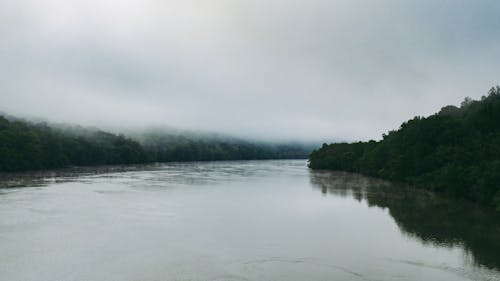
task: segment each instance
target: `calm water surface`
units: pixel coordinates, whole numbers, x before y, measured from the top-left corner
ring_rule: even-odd
[[[89,170],[17,177],[1,180],[0,198],[0,280],[18,281],[45,280],[159,281],[168,280],[190,281],[231,280],[280,281],[351,280],[500,280],[500,220],[490,212],[465,203],[441,199],[430,194],[411,190],[357,175],[335,172],[309,172],[305,160],[195,163],[132,167],[124,169]]]

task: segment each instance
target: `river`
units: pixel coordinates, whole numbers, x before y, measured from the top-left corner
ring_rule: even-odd
[[[494,212],[468,203],[441,198],[432,194],[349,173],[308,170],[305,160],[274,160],[268,161],[199,162],[120,167],[87,168],[30,174],[3,176],[0,183],[0,280],[17,281],[101,281],[219,281],[253,280],[257,281],[376,280],[451,280],[500,280],[500,221]]]

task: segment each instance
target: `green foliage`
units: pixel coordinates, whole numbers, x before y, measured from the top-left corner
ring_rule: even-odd
[[[141,143],[121,135],[116,135],[101,131],[85,129],[80,127],[60,128],[51,127],[45,124],[33,124],[23,121],[9,120],[0,115],[0,172],[8,172],[57,168],[69,166],[100,165],[145,163],[151,162],[186,161],[228,160],[277,159],[306,158],[311,150],[299,145],[273,145],[262,143],[252,143],[241,141],[220,139],[214,140],[198,138],[198,139],[179,136],[175,137],[160,135],[146,136]]]
[[[467,98],[462,103],[460,108],[453,106],[443,107],[440,112],[426,118],[417,117],[402,124],[399,129],[383,135],[383,140],[366,142],[325,144],[319,149],[312,152],[309,159],[309,167],[313,169],[330,169],[350,171],[391,180],[405,182],[414,186],[444,193],[451,196],[472,200],[486,205],[495,206],[500,210],[500,87],[496,86],[489,91],[488,95],[477,101]]]
[[[10,121],[0,115],[0,171],[15,171],[47,169],[76,165],[95,165],[140,163],[148,160],[146,151],[136,142],[127,138],[99,131],[83,136],[74,136],[63,133],[42,124],[35,125],[19,121]]]
[[[141,137],[141,143],[155,161],[159,162],[180,161],[203,161],[226,160],[248,160],[271,159],[305,159],[311,150],[301,145],[289,144],[273,144],[254,142],[249,142],[241,140],[228,138],[186,136],[157,133],[150,133]]]

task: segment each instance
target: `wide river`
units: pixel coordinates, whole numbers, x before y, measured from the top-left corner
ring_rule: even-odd
[[[492,212],[467,203],[442,199],[431,194],[348,173],[308,170],[305,160],[285,160],[281,161],[251,161],[168,164],[128,167],[113,167],[2,177],[0,193],[0,281],[171,281],[252,280],[259,281],[426,280],[452,281],[463,280],[500,280],[500,220]]]

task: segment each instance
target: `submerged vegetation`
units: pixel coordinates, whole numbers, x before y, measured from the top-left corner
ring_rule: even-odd
[[[454,197],[468,199],[484,205],[493,206],[500,210],[500,87],[496,86],[489,91],[488,95],[483,97],[478,101],[466,98],[460,107],[450,106],[443,107],[440,112],[426,118],[416,117],[402,124],[399,129],[383,135],[383,139],[379,141],[325,144],[319,149],[312,152],[309,159],[309,167],[313,169],[328,169],[348,171],[406,183],[413,186],[443,193]]]
[[[21,120],[0,116],[0,172],[8,172],[60,168],[70,166],[78,166],[145,163],[156,162],[183,161],[232,160],[277,159],[306,158],[310,150],[305,146],[297,144],[272,144],[239,140],[240,139],[195,137],[177,135],[173,136],[166,133],[149,134],[135,139],[122,135],[118,135],[98,130],[87,129],[80,127],[64,127],[50,126],[45,123],[33,123]]]

